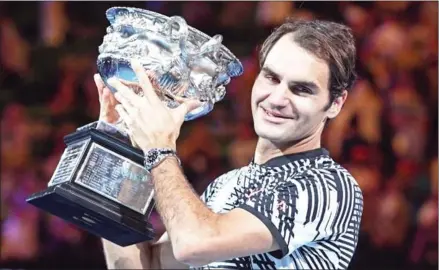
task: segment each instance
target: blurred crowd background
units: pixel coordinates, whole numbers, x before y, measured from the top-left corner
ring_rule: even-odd
[[[250,109],[250,93],[254,79],[258,72],[257,49],[272,30],[287,17],[328,19],[343,22],[352,27],[357,39],[359,78],[341,114],[329,124],[324,136],[324,145],[336,160],[348,168],[356,178],[364,193],[364,211],[358,247],[350,269],[437,269],[438,211],[438,166],[437,162],[438,118],[437,90],[438,2],[171,2],[0,2],[0,98],[1,120],[1,266],[12,268],[105,268],[100,240],[24,202],[26,197],[45,188],[64,149],[63,137],[79,126],[97,120],[99,108],[98,95],[93,80],[96,69],[97,49],[108,25],[104,11],[111,6],[130,6],[150,9],[168,15],[181,15],[193,26],[211,35],[223,34],[225,43],[243,62],[246,73],[229,84],[227,97],[207,116],[185,123],[179,143],[179,150],[187,177],[200,194],[211,180],[222,173],[248,163],[252,156],[256,141]]]

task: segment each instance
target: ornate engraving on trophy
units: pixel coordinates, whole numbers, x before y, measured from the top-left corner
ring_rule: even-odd
[[[70,180],[77,167],[86,147],[90,140],[86,140],[70,145],[67,147],[62,155],[61,160],[58,164],[53,175],[51,180],[49,181],[48,186],[56,185]]]
[[[180,98],[188,98],[201,101],[201,105],[187,114],[185,118],[186,121],[200,117],[208,113],[212,110],[215,103],[223,99],[226,93],[226,85],[230,82],[231,78],[239,76],[243,73],[243,66],[233,53],[222,44],[222,35],[216,35],[211,37],[187,24],[183,17],[177,16],[168,17],[151,11],[133,8],[121,7],[115,7],[108,9],[106,15],[111,25],[107,28],[107,32],[103,39],[103,43],[99,47],[99,54],[97,64],[99,72],[105,82],[112,77],[116,77],[126,82],[137,83],[137,78],[130,65],[130,59],[138,59],[144,68],[153,72],[153,80],[155,88],[163,102],[172,108],[179,106]],[[112,92],[116,90],[108,85]]]
[[[153,197],[153,186],[148,172],[143,167],[124,157],[93,142],[90,149],[74,182],[82,186],[94,191],[135,211],[144,215]]]

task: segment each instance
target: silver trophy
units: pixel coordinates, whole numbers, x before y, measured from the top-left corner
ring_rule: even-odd
[[[242,63],[222,44],[222,35],[211,37],[187,25],[184,19],[179,16],[169,17],[153,12],[140,9],[119,7],[115,7],[107,10],[107,17],[112,25],[108,27],[103,43],[99,48],[98,69],[104,81],[113,76],[128,82],[137,83],[137,79],[130,66],[130,59],[138,59],[146,69],[154,72],[157,91],[169,107],[176,107],[179,103],[172,98],[176,97],[195,99],[201,101],[203,105],[187,114],[185,120],[191,120],[206,114],[212,110],[215,103],[223,99],[226,92],[225,86],[230,82],[231,78],[241,75],[243,71]]]
[[[32,195],[27,201],[44,210],[78,226],[98,236],[123,246],[153,239],[154,235],[148,219],[154,205],[152,184],[150,175],[143,167],[144,159],[142,151],[133,146],[127,136],[126,126],[121,120],[114,124],[104,123],[92,124],[66,136],[64,140],[67,146],[50,181],[46,190]],[[143,95],[135,74],[130,65],[132,59],[138,59],[145,69],[152,72],[155,91],[163,102],[170,108],[178,107],[181,99],[195,99],[201,102],[201,106],[188,113],[185,117],[186,121],[198,118],[210,112],[213,108],[215,103],[223,99],[226,93],[226,86],[232,78],[242,74],[243,68],[239,60],[222,44],[222,36],[218,35],[211,37],[187,25],[184,19],[178,16],[168,17],[161,14],[141,9],[124,7],[113,7],[106,11],[106,16],[110,23],[100,47],[97,62],[98,71],[106,84],[113,92],[117,91],[107,84],[108,78],[115,77],[121,79],[139,96]]]

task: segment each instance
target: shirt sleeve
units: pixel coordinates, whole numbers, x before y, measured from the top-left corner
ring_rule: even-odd
[[[211,196],[214,191],[215,193],[216,185],[217,185],[214,180],[213,182],[210,183],[205,190],[201,195],[200,198],[202,202],[206,204]]]
[[[206,204],[214,198],[221,190],[224,185],[229,181],[235,177],[239,172],[240,171],[235,169],[219,176],[215,180],[210,183],[200,197],[201,200]]]
[[[331,203],[329,203],[329,192],[321,182],[321,179],[295,179],[278,185],[273,191],[264,192],[252,192],[246,201],[239,207],[251,213],[261,220],[268,228],[279,245],[280,250],[269,254],[280,259],[290,254],[295,250],[300,247],[316,240],[327,236],[325,229],[331,218]]]

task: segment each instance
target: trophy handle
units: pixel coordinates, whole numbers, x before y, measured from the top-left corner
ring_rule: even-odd
[[[200,47],[199,54],[199,55],[197,56],[202,57],[206,54],[211,53],[217,53],[220,51],[222,43],[223,38],[221,34],[220,36],[219,34],[214,36],[206,42]]]
[[[188,26],[184,19],[182,17],[178,16],[174,16],[172,17],[171,17],[167,24],[168,33],[171,40],[178,40],[180,44],[180,47],[186,47],[186,39],[188,35]],[[176,30],[173,26],[173,25],[177,25],[178,26],[178,30]]]

